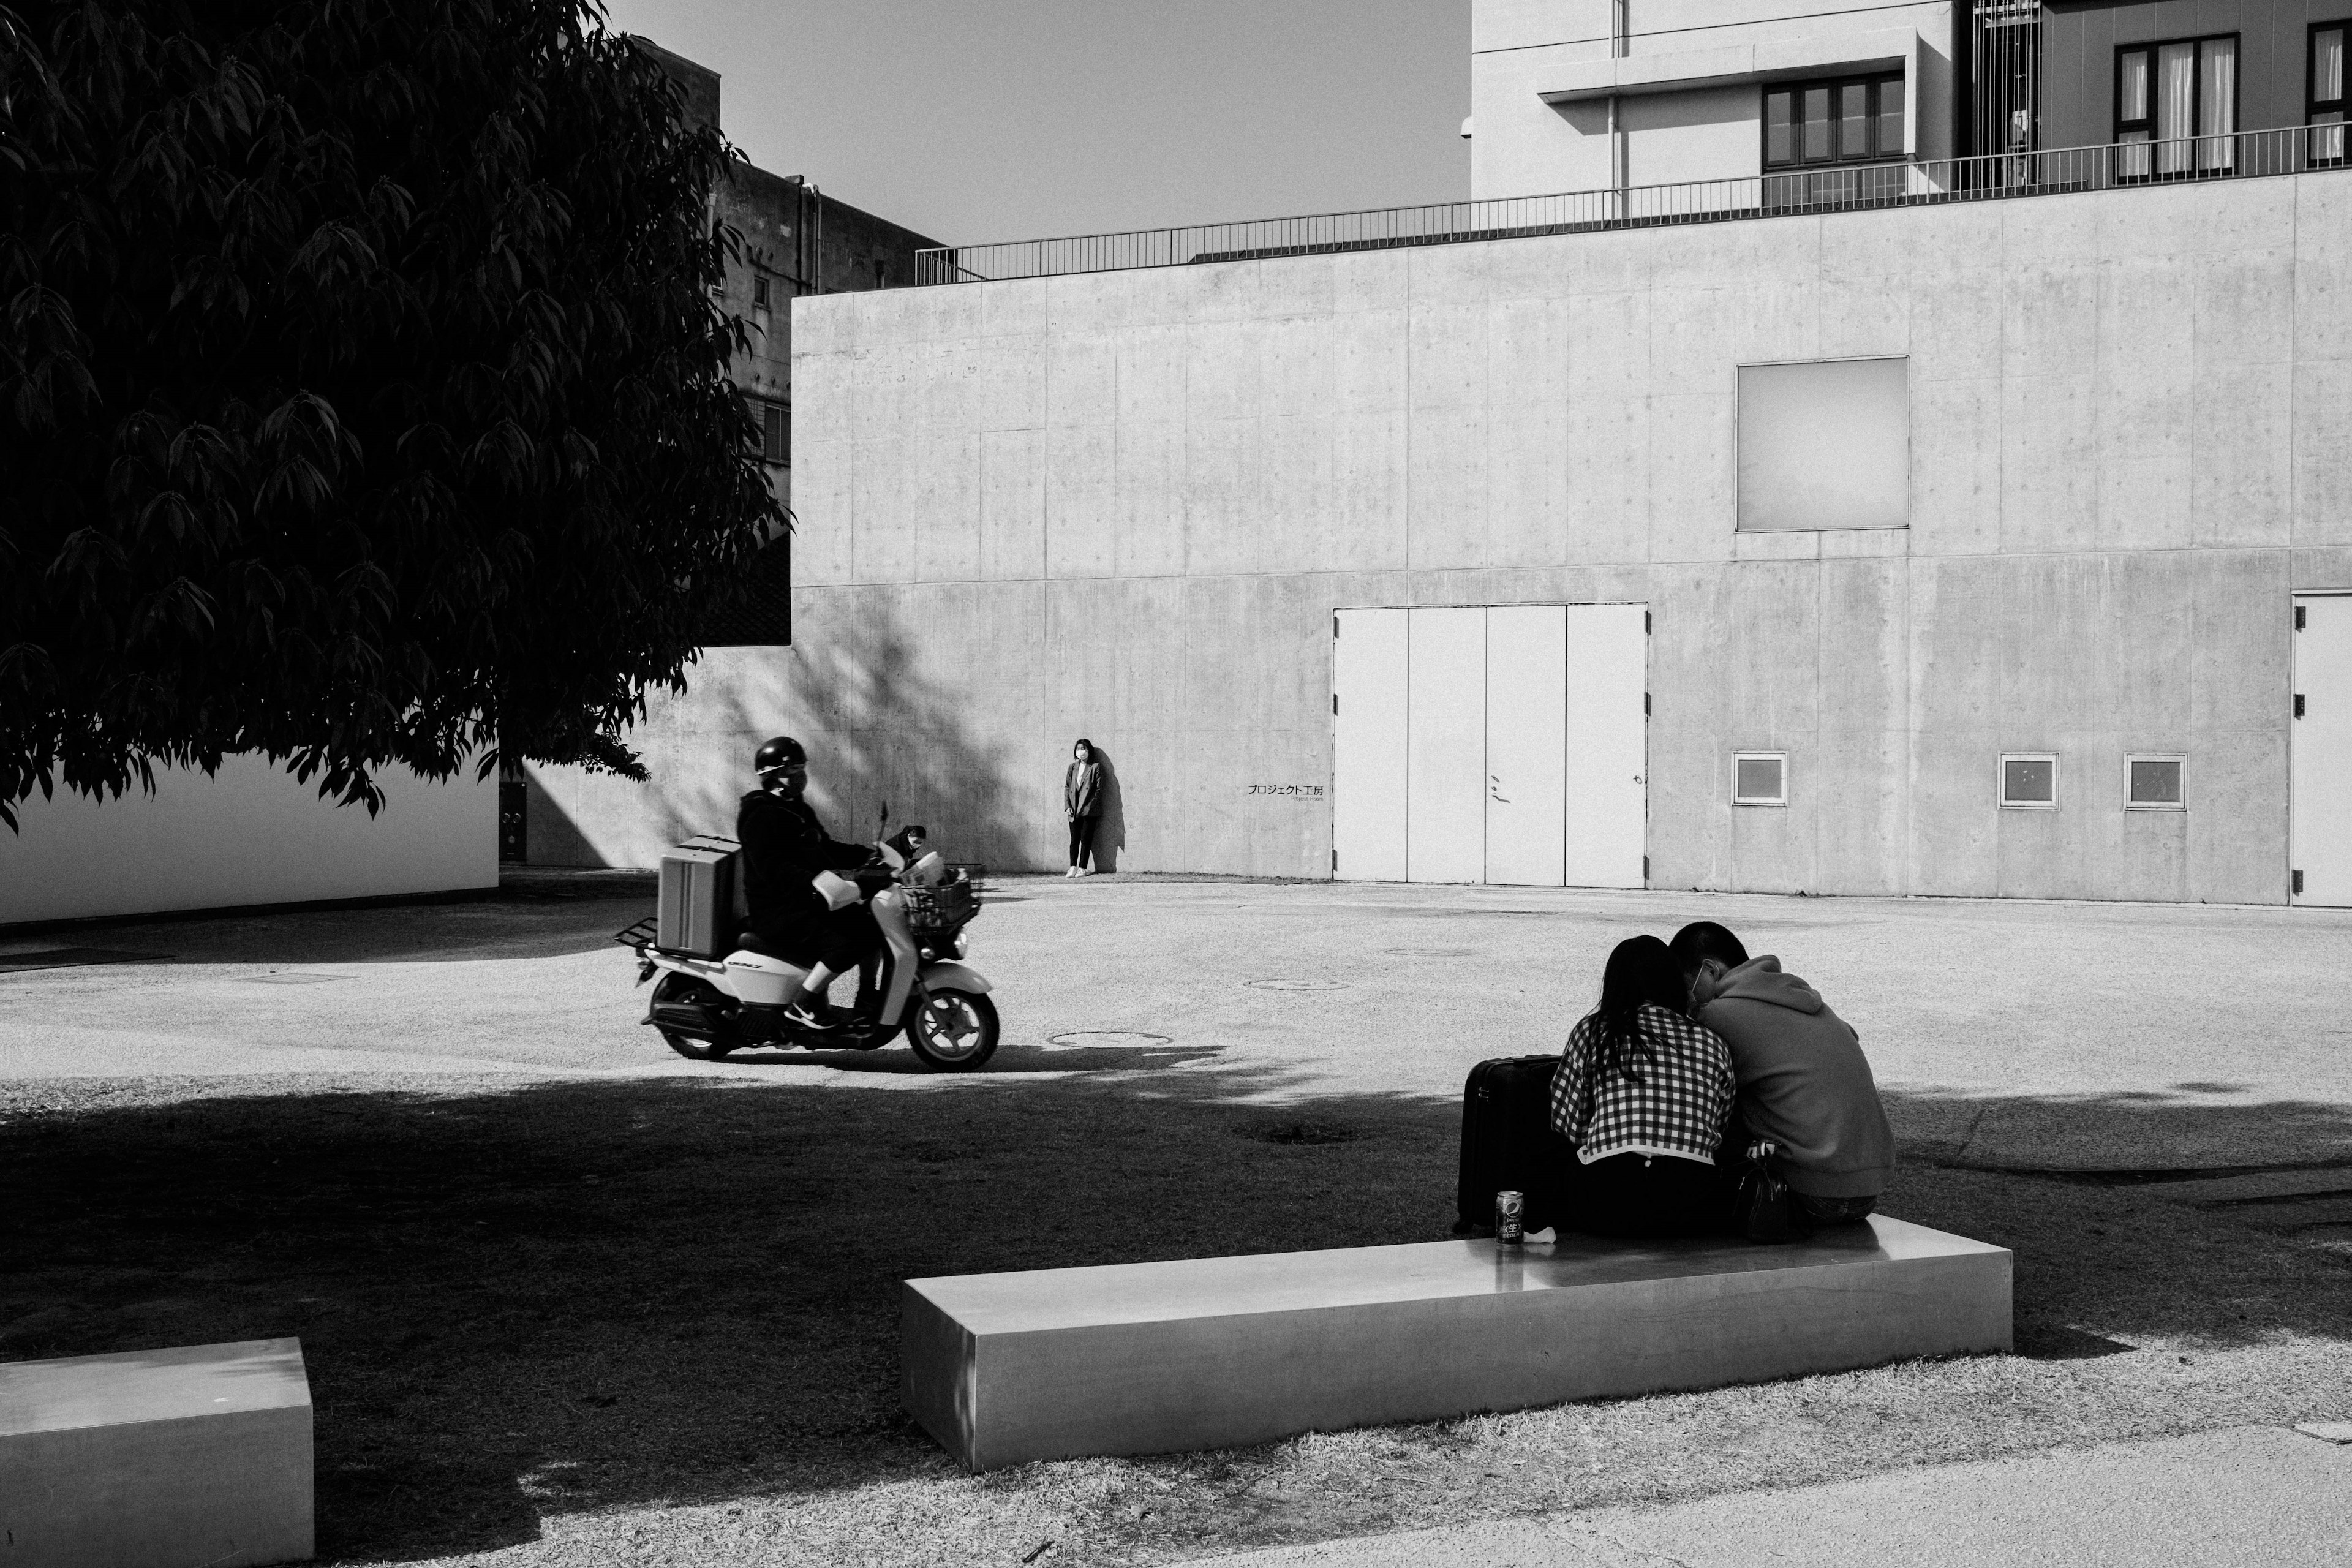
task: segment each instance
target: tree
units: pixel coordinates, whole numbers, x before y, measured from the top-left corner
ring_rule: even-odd
[[[514,757],[644,774],[620,738],[653,686],[682,689],[697,631],[781,516],[759,468],[755,430],[725,368],[741,331],[714,294],[736,237],[715,223],[708,195],[734,156],[716,129],[688,124],[679,91],[651,59],[606,29],[597,0],[0,0],[0,821],[37,788],[118,795],[160,763],[215,768],[225,753],[260,752],[342,801],[380,805],[373,771],[401,763],[432,778]]]

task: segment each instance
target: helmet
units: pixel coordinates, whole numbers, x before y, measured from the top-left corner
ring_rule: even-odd
[[[755,770],[762,777],[794,767],[806,767],[806,752],[799,742],[789,736],[779,736],[771,739],[761,746],[755,755]]]

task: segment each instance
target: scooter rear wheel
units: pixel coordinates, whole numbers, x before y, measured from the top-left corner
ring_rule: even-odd
[[[740,1042],[730,1037],[711,1040],[656,1025],[666,1044],[679,1056],[697,1060],[719,1060],[736,1049]],[[704,983],[674,973],[666,973],[656,986],[653,998],[656,1003],[675,1002],[698,1003],[709,1008],[717,1006],[723,1000],[718,992]]]
[[[934,989],[907,1020],[906,1038],[919,1058],[934,1070],[962,1071],[976,1069],[991,1058],[999,1042],[1000,1024],[992,1001],[986,994],[954,989]]]

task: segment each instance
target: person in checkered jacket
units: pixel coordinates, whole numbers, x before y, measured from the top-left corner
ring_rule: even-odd
[[[1644,934],[1619,942],[1607,962],[1599,1005],[1572,1031],[1551,1088],[1551,1123],[1576,1149],[1560,1210],[1565,1228],[1614,1237],[1658,1237],[1703,1234],[1728,1226],[1735,1184],[1716,1159],[1737,1089],[1730,1055],[1720,1037],[1685,1015],[1690,993],[1680,963],[1665,942]]]

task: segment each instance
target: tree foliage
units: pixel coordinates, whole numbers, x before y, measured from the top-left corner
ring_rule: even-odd
[[[504,755],[643,773],[619,738],[655,686],[680,689],[697,628],[778,520],[726,362],[742,330],[714,301],[730,245],[707,198],[732,155],[715,129],[688,125],[677,89],[583,0],[0,0],[0,820],[36,788],[117,795],[163,764],[215,767],[225,753],[262,752],[344,801],[380,802],[371,773],[396,763],[435,778]]]

